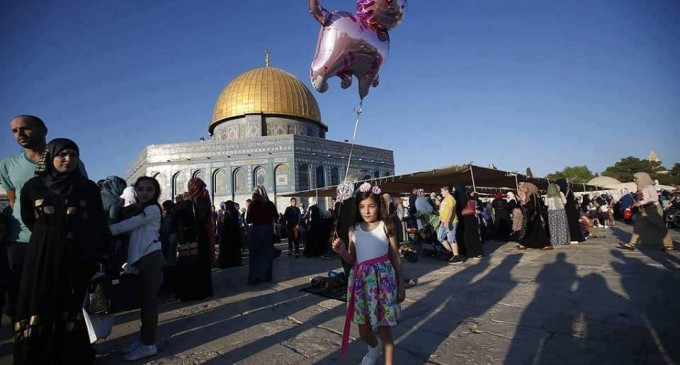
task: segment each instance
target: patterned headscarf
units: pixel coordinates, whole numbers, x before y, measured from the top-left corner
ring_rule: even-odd
[[[188,192],[184,194],[184,198],[187,199],[194,200],[200,198],[204,198],[210,200],[210,196],[208,190],[205,188],[207,187],[203,180],[197,177],[193,177],[188,183]]]
[[[257,185],[253,191],[253,199],[254,201],[258,200],[262,202],[262,203],[266,203],[270,201],[269,200],[265,187],[262,185]]]
[[[506,196],[508,201],[515,200],[513,201],[517,201],[515,194],[511,191],[510,191],[508,192],[507,192]]]
[[[525,190],[528,195],[535,194],[536,194],[540,191],[539,190],[534,184],[527,182],[520,183],[522,184],[520,185],[523,186]]]
[[[651,179],[650,175],[644,172],[639,172],[634,174],[634,180],[637,186],[638,191],[640,191],[651,185],[654,185],[654,181]]]
[[[107,176],[102,182],[102,190],[106,191],[116,196],[122,196],[124,189],[128,186],[125,180],[117,176]]]
[[[64,174],[59,172],[54,168],[53,161],[56,156],[65,149],[74,149],[79,157],[79,149],[76,143],[71,140],[64,138],[58,138],[51,140],[42,153],[40,160],[34,172],[41,177],[48,190],[61,196],[67,196],[72,192],[76,182],[85,178],[80,171],[77,165],[71,172]]]

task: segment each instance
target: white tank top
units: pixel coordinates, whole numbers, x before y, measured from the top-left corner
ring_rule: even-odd
[[[367,232],[362,229],[361,224],[355,226],[355,232],[354,236],[357,260],[359,264],[365,261],[386,255],[388,253],[389,245],[389,240],[385,232],[384,222],[381,221],[375,229]]]

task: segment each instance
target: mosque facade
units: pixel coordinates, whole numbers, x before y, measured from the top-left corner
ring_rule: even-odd
[[[310,90],[298,79],[286,71],[269,66],[267,61],[267,66],[249,70],[238,76],[227,85],[218,97],[208,129],[211,139],[192,142],[148,145],[137,156],[126,170],[126,181],[133,182],[138,176],[151,176],[157,179],[162,189],[161,201],[167,200],[187,191],[188,180],[197,176],[206,183],[215,205],[230,199],[243,206],[256,185],[264,185],[271,198],[275,198],[280,209],[288,205],[289,198],[277,198],[278,194],[300,191],[337,184],[344,178],[351,143],[326,140],[328,126],[323,123],[317,102]],[[393,151],[354,144],[350,172],[358,178],[394,176],[394,162]]]

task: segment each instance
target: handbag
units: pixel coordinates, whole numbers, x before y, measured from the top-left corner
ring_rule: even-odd
[[[110,297],[109,292],[107,289],[107,279],[100,265],[100,270],[93,276],[89,283],[86,298],[86,306],[83,307],[91,314],[99,314],[108,312],[110,309]]]
[[[114,314],[95,314],[90,312],[90,297],[86,296],[83,303],[82,310],[84,320],[87,328],[89,340],[91,344],[95,343],[97,340],[107,338],[110,334],[113,326],[114,318]]]
[[[131,272],[125,272],[116,277],[109,278],[108,282],[110,298],[110,306],[109,313],[115,313],[137,309],[141,307],[141,297],[139,294],[141,290],[141,281],[137,273]]]
[[[108,313],[115,313],[134,310],[141,307],[141,280],[135,269],[131,270],[129,266],[126,270],[116,275],[106,277],[106,290],[108,290],[110,307]],[[154,239],[142,252],[146,252],[153,244],[159,241]]]
[[[178,265],[192,264],[198,262],[198,256],[199,252],[198,247],[198,243],[195,241],[183,244],[178,244],[176,253],[177,261]]]
[[[465,206],[461,212],[461,216],[465,217],[469,216],[472,216],[476,214],[476,202],[473,200],[468,200],[468,201]]]

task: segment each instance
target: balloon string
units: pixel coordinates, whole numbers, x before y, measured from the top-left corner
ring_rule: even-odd
[[[362,108],[363,104],[363,100],[362,98],[359,104],[355,109],[355,112],[357,116],[356,119],[353,134],[352,140],[350,148],[344,180],[346,180],[348,176],[355,142],[357,132],[363,110]]]
[[[363,104],[363,99],[361,99],[359,104],[354,110],[357,116],[355,122],[354,130],[348,158],[346,170],[343,182],[346,182],[349,172],[355,141],[358,128],[361,117]],[[338,237],[337,230],[340,214],[343,204],[340,204],[336,213],[336,217],[334,224],[333,231],[333,235],[336,239]]]

